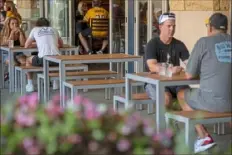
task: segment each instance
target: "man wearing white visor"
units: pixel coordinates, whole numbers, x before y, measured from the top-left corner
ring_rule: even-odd
[[[171,13],[163,13],[159,18],[159,23],[160,35],[151,39],[148,43],[147,46],[147,50],[145,54],[146,62],[146,67],[149,72],[160,74],[158,73],[161,72],[162,68],[161,63],[165,63],[168,62],[172,64],[174,66],[171,69],[173,74],[177,74],[181,72],[182,68],[180,66],[180,59],[186,64],[187,64],[187,60],[189,57],[189,52],[184,43],[177,39],[173,37],[173,36],[175,32],[175,14]],[[166,108],[170,108],[172,101],[172,99],[178,97],[178,92],[181,90],[189,88],[189,86],[172,86],[170,87],[166,87],[165,90],[165,104]],[[156,100],[156,89],[155,85],[148,84],[147,83],[145,87],[147,93],[152,100]],[[157,103],[160,104],[162,103]]]

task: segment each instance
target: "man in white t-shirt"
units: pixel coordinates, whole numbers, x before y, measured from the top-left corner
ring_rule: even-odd
[[[36,27],[32,29],[28,38],[25,44],[25,48],[31,47],[33,42],[35,41],[37,45],[38,49],[38,55],[32,56],[28,58],[27,59],[26,65],[29,66],[43,66],[43,57],[47,55],[59,55],[59,47],[61,47],[63,46],[63,42],[59,35],[58,31],[50,26],[50,25],[49,21],[45,18],[39,18],[36,23]],[[26,91],[29,92],[30,92],[34,91],[34,87],[32,81],[32,76],[30,72],[28,75],[28,83],[26,87]],[[54,63],[50,63],[50,66],[59,65],[55,63]],[[56,83],[58,85],[55,81],[54,84]]]

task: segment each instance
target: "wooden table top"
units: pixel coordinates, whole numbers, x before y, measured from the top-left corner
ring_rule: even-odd
[[[0,46],[0,48],[4,49],[2,50],[7,50],[11,49],[13,52],[19,50],[25,51],[26,50],[37,50],[37,47],[27,48],[19,46],[15,46],[14,48],[10,48],[7,46]],[[76,46],[72,46],[67,44],[63,44],[65,45],[61,48],[58,48],[62,50],[62,49],[65,50],[63,49],[74,48],[78,48]]]
[[[223,113],[215,113],[204,111],[173,111],[172,113],[174,114],[183,116],[187,118],[194,119],[205,118],[203,119],[216,118],[221,118],[228,117],[232,117],[232,113],[231,112]]]
[[[185,72],[181,72],[180,74],[172,75],[172,77],[168,77],[164,76],[154,73],[142,72],[144,73],[137,73],[133,74],[136,75],[149,78],[154,79],[161,81],[179,81],[188,80],[185,76]],[[194,80],[200,80],[198,79],[191,79]]]
[[[86,55],[65,55],[53,56],[49,56],[47,57],[58,59],[56,60],[61,60],[65,61],[70,60],[94,60],[105,59],[103,60],[108,59],[122,59],[137,58],[141,58],[141,56],[139,56],[124,54],[119,53],[117,54],[102,54]]]

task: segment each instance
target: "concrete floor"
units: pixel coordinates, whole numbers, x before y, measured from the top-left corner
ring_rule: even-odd
[[[226,135],[220,135],[212,134],[212,136],[217,144],[218,144],[217,147],[218,148],[221,150],[227,150],[229,146],[232,146],[232,135],[231,128],[227,125],[226,124],[225,131]],[[92,100],[96,103],[102,103],[112,106],[113,102],[112,100],[105,100],[104,97],[104,90],[98,90],[90,90],[87,92],[82,94]],[[5,103],[10,103],[10,99],[11,101],[13,98],[12,96],[17,94],[9,94],[9,93],[8,89],[2,89],[0,91],[1,95],[1,99],[0,101],[1,105]],[[148,115],[146,110],[142,110],[144,111],[140,111],[141,115],[145,117],[149,117],[155,120],[155,115],[153,114]],[[212,125],[208,125],[207,127],[211,134],[212,132],[213,134],[213,127]],[[183,124],[178,124],[181,130],[182,128],[183,130]],[[57,90],[56,92],[52,92],[53,94],[57,93]]]

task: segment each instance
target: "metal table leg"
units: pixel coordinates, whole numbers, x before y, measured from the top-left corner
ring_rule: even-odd
[[[13,59],[14,54],[10,51],[8,52],[9,58],[9,83],[10,81],[9,86],[9,92],[14,92],[14,57]]]
[[[159,82],[157,85],[156,96],[157,96],[156,111],[156,120],[157,132],[159,132],[163,130],[161,129],[165,129],[165,116],[164,118],[165,110],[165,96],[164,92],[165,94],[164,86],[161,86],[163,85]]]

